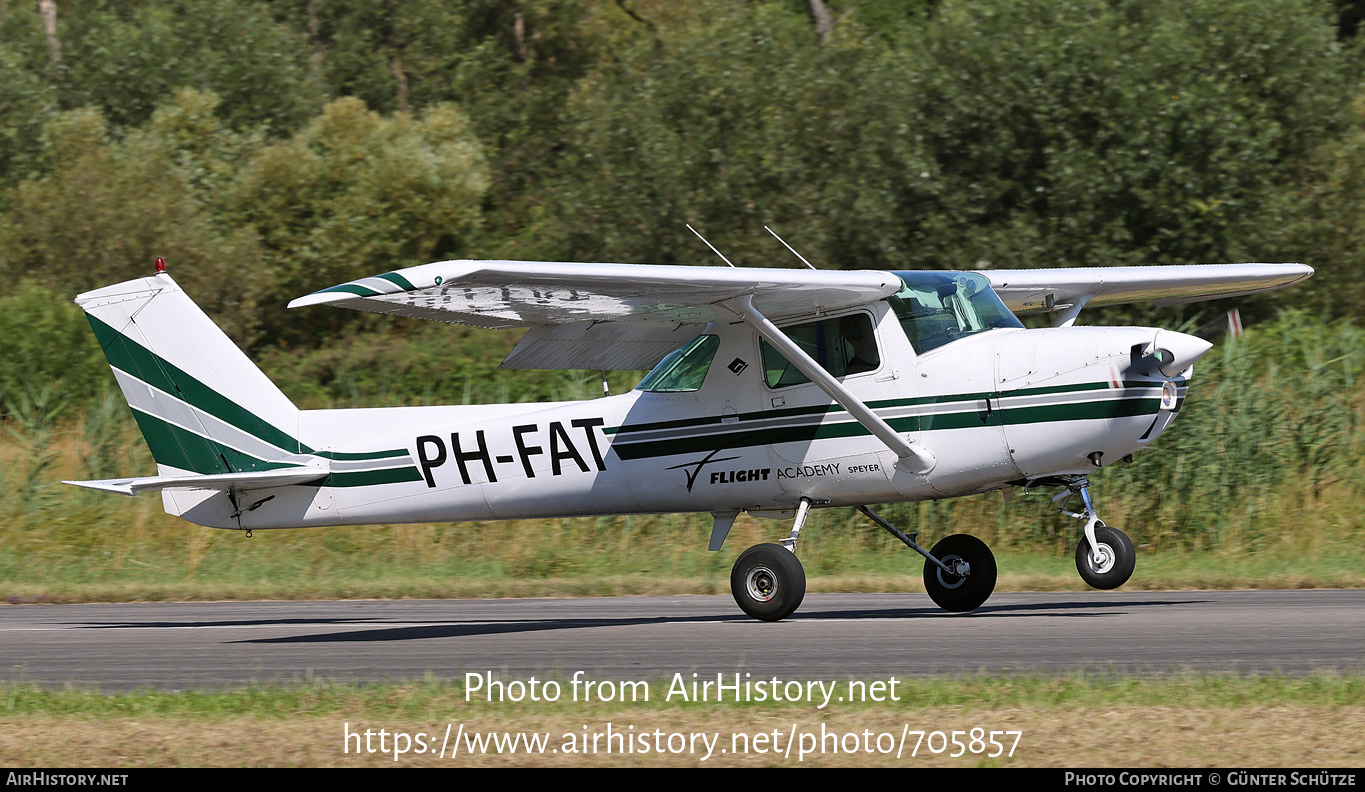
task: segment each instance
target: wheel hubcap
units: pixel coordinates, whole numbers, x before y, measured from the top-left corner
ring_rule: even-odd
[[[1115,566],[1116,556],[1111,546],[1105,543],[1098,543],[1089,560],[1090,565],[1093,571],[1100,574],[1108,573]],[[1098,556],[1098,564],[1095,557],[1095,556]]]
[[[945,572],[942,568],[938,568],[936,571],[938,583],[946,589],[954,589],[964,584],[967,579],[965,577]],[[956,569],[963,560],[960,556],[953,554],[939,559],[942,563],[950,568]]]
[[[772,570],[765,566],[760,566],[752,569],[747,573],[745,582],[748,595],[755,600],[765,602],[772,600],[778,589],[777,577]]]

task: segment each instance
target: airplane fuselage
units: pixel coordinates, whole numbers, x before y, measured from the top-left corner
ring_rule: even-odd
[[[1167,375],[1140,353],[1157,335],[1188,337],[1148,328],[1003,328],[972,335],[917,354],[887,303],[881,301],[830,319],[863,314],[875,329],[878,352],[875,366],[840,377],[842,383],[896,430],[928,449],[934,459],[929,471],[909,471],[887,447],[813,382],[782,383],[754,330],[742,323],[709,325],[710,365],[686,390],[642,390],[590,400],[554,403],[301,411],[299,417],[300,463],[326,464],[331,473],[318,483],[232,493],[184,490],[163,492],[168,510],[203,525],[227,528],[265,528],[681,512],[789,515],[803,497],[822,507],[962,496],[1048,475],[1088,472],[1142,449],[1168,427],[1185,395],[1189,370]]]

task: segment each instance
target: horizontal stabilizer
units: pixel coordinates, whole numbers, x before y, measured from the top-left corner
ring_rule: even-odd
[[[62,483],[103,491],[132,496],[142,492],[153,492],[167,490],[205,490],[254,489],[301,484],[318,481],[330,474],[327,469],[295,467],[287,469],[236,473],[182,476],[156,476],[136,478],[84,481],[66,481]]]

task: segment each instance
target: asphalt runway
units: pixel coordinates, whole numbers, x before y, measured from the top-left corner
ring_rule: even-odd
[[[794,617],[771,625],[744,618],[729,596],[640,597],[588,599],[186,603],[0,606],[0,659],[6,680],[55,685],[71,683],[104,688],[213,689],[242,683],[293,682],[311,675],[332,680],[371,681],[456,677],[489,670],[513,679],[581,671],[594,680],[637,680],[683,673],[749,672],[755,677],[803,678],[912,676],[970,672],[1064,672],[1079,669],[1114,669],[1142,673],[1185,670],[1306,673],[1318,670],[1365,671],[1365,591],[1314,590],[1306,591],[1016,593],[995,595],[977,612],[953,616],[938,609],[923,595],[811,594]]]

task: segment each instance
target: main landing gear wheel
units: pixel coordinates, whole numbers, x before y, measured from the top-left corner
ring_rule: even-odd
[[[932,561],[926,559],[923,576],[925,587],[932,600],[943,609],[952,612],[968,612],[981,606],[993,592],[997,574],[995,561],[987,545],[975,537],[964,534],[955,534],[944,538],[932,548],[929,554],[952,569],[959,569],[963,561],[967,564],[966,575],[948,573]]]
[[[804,598],[806,582],[804,569],[794,554],[780,544],[766,543],[751,547],[740,555],[733,568],[731,576],[732,594],[739,607],[751,617],[765,621],[779,621],[794,613]]]
[[[1083,535],[1077,547],[1075,558],[1077,569],[1083,580],[1093,588],[1104,590],[1115,589],[1127,582],[1135,568],[1135,549],[1129,537],[1125,533],[1097,521],[1094,530],[1096,542],[1100,557],[1098,562],[1093,558],[1089,541]]]

